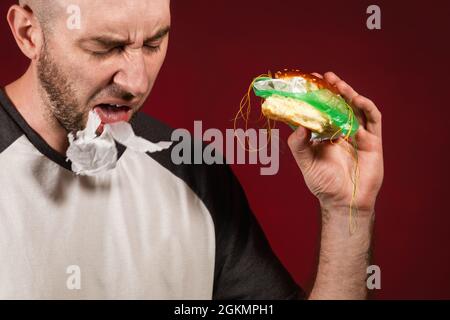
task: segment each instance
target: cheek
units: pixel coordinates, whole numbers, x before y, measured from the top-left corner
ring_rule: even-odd
[[[98,82],[98,73],[90,72],[86,71],[90,69],[84,65],[86,64],[80,62],[79,60],[75,61],[70,59],[66,59],[64,63],[64,72],[66,80],[74,97],[82,107],[86,103],[90,96],[95,90],[95,86]]]
[[[90,69],[88,68],[84,69],[82,65],[79,68],[75,68],[72,72],[72,83],[76,91],[77,96],[78,100],[81,104],[85,104],[89,102],[88,100],[98,91],[102,88],[103,82],[101,78],[102,72],[97,69]],[[96,72],[88,72],[88,70],[96,70]]]
[[[78,90],[78,96],[83,103],[89,103],[92,98],[110,84],[112,76],[113,76],[116,68],[113,64],[102,63],[93,59],[89,59],[80,60],[76,67],[73,71],[75,84]]]

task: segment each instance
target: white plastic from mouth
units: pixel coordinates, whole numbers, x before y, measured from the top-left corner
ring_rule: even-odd
[[[102,133],[99,137],[96,132],[101,123],[99,116],[94,111],[90,111],[88,121],[85,129],[77,132],[75,135],[71,132],[68,136],[69,142],[69,147],[66,154],[67,158],[72,161],[72,170],[77,174],[81,175],[92,176],[103,173],[116,167],[117,157],[116,141],[135,152],[144,153],[149,153],[158,152],[168,148],[172,145],[173,141],[163,141],[156,143],[151,142],[141,137],[135,135],[132,126],[127,122],[118,122],[105,125]]]

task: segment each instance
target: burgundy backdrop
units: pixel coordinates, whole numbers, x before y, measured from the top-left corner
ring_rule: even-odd
[[[366,28],[366,8],[373,2],[360,0],[345,1],[253,0],[240,1],[172,0],[173,26],[168,57],[153,92],[143,110],[173,126],[193,130],[193,120],[203,120],[203,128],[233,128],[231,120],[252,77],[268,71],[293,68],[319,72],[334,71],[352,85],[358,91],[374,100],[383,114],[383,132],[385,159],[385,181],[378,200],[374,246],[374,262],[381,267],[381,290],[373,291],[373,299],[450,298],[450,213],[448,208],[449,154],[448,148],[450,107],[445,95],[448,91],[450,49],[448,40],[450,1],[375,1],[382,9],[382,30],[370,31]],[[285,142],[291,130],[280,124],[282,137],[279,174],[272,176],[260,176],[258,166],[234,165],[234,170],[246,190],[249,200],[275,251],[296,280],[307,289],[311,286],[318,246],[318,205],[307,189]],[[2,0],[0,6],[0,62],[2,87],[24,73],[28,62],[17,49],[4,17],[13,0]]]

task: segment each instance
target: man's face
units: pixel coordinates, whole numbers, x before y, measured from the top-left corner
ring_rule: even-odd
[[[51,21],[50,32],[44,32],[45,43],[37,64],[38,75],[48,106],[51,121],[57,120],[61,126],[69,132],[81,130],[86,124],[89,111],[94,110],[99,114],[103,124],[118,121],[129,121],[130,117],[140,108],[148,96],[165,58],[168,42],[168,29],[170,25],[170,0],[135,0],[127,1],[111,0],[93,1],[89,0],[67,1],[57,0],[60,14]],[[68,4],[80,7],[81,21],[80,29],[70,29],[67,23],[74,13],[66,13]]]

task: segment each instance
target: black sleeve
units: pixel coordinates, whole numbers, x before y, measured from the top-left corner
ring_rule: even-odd
[[[218,182],[213,192],[218,194],[208,198],[210,203],[206,204],[211,208],[216,228],[216,254],[215,277],[213,299],[274,299],[278,300],[285,299],[295,299],[304,297],[304,292],[295,282],[276,256],[270,246],[257,220],[251,210],[244,192],[241,186],[229,168],[219,168],[220,173],[216,172]]]
[[[177,176],[185,181],[204,203],[211,215],[214,223],[216,243],[213,299],[259,299],[263,300],[270,299],[278,300],[304,298],[304,292],[294,281],[272,250],[261,228],[251,210],[244,192],[240,184],[228,165],[185,164],[175,165],[170,158],[171,148],[160,152],[148,154],[153,158]],[[141,115],[132,121],[136,134],[154,142],[170,140],[172,129],[153,118]]]
[[[6,95],[0,87],[0,153],[4,151],[7,148],[17,139],[23,134],[19,127],[13,119],[13,114],[18,112],[12,105]]]

